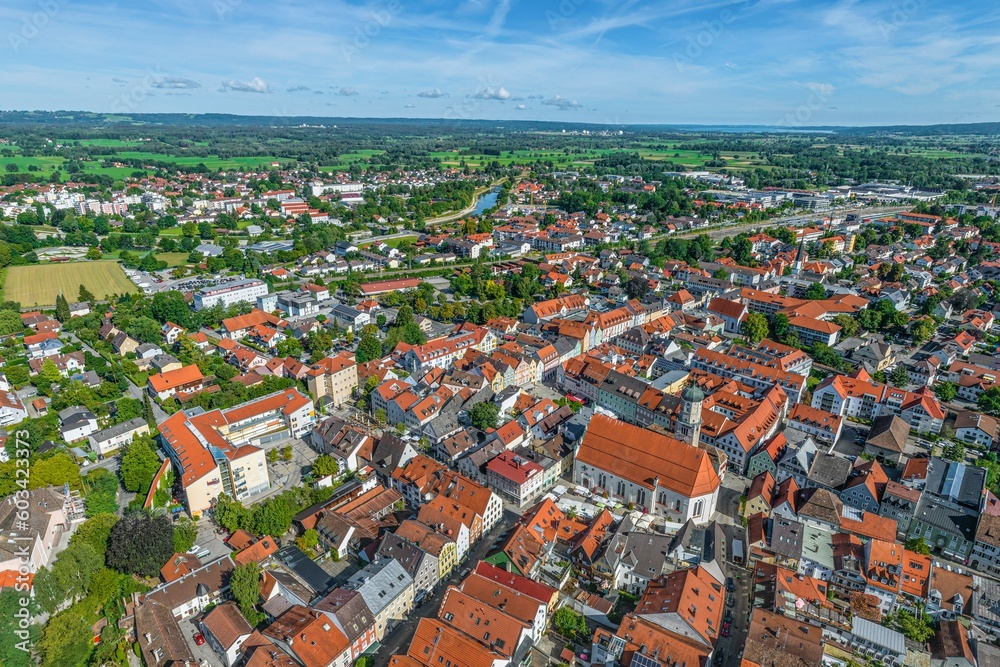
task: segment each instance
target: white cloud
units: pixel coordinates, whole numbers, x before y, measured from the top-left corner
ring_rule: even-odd
[[[287,88],[287,92],[293,93],[294,92],[305,92],[311,90],[308,86],[303,85],[300,85]]]
[[[446,97],[448,93],[444,93],[440,88],[435,88],[431,90],[422,91],[417,94],[418,97],[427,98],[437,98]]]
[[[578,109],[581,105],[576,99],[570,100],[559,95],[555,95],[552,97],[541,102],[544,105],[557,107],[562,110]]]
[[[836,89],[833,85],[826,83],[809,82],[805,86],[822,97],[828,97],[832,95]]]
[[[271,92],[270,88],[266,81],[259,77],[255,77],[249,81],[228,80],[223,83],[220,89],[221,92],[243,92],[267,94]]]
[[[150,85],[155,88],[166,89],[196,89],[201,87],[200,83],[194,80],[181,77],[164,76],[152,81]]]
[[[515,106],[515,110],[526,110],[527,108],[528,107],[524,104],[519,104]]]
[[[511,95],[509,91],[502,86],[495,88],[491,86],[488,86],[476,93],[473,97],[479,99],[504,101],[510,99]]]
[[[356,96],[360,94],[355,88],[351,87],[340,87],[335,93],[342,96]]]

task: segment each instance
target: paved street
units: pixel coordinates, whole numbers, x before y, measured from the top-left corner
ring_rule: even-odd
[[[434,592],[409,614],[407,619],[388,631],[374,660],[374,667],[386,667],[391,656],[398,653],[404,653],[420,619],[426,617],[435,617],[444,593],[449,585],[457,585],[474,565],[487,556],[498,536],[513,526],[519,517],[511,512],[505,512],[503,517],[491,531],[483,536],[476,546],[469,550],[466,560],[459,564],[448,579],[439,583]]]

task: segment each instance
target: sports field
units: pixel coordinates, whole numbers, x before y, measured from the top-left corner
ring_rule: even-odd
[[[6,279],[3,289],[3,299],[17,301],[24,306],[54,306],[57,294],[63,294],[70,303],[77,301],[80,284],[85,285],[97,298],[102,299],[110,295],[137,291],[136,287],[127,277],[119,264],[113,261],[94,261],[60,264],[46,264],[8,267],[6,274]]]

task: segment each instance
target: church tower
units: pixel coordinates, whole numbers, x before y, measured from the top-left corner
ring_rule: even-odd
[[[794,276],[802,274],[804,262],[809,258],[804,248],[804,240],[799,245],[792,272]]]
[[[699,446],[702,421],[702,406],[705,396],[702,390],[691,383],[682,391],[681,397],[680,413],[678,417],[675,432],[676,438],[696,447]]]

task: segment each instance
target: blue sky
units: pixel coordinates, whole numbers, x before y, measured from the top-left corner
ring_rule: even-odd
[[[240,114],[557,120],[616,124],[647,123],[834,125],[1000,121],[1000,5],[982,0],[736,0],[164,0],[114,2],[103,0],[6,0],[0,7],[3,43],[0,47],[0,107],[8,109],[78,109],[122,112],[208,112]]]

